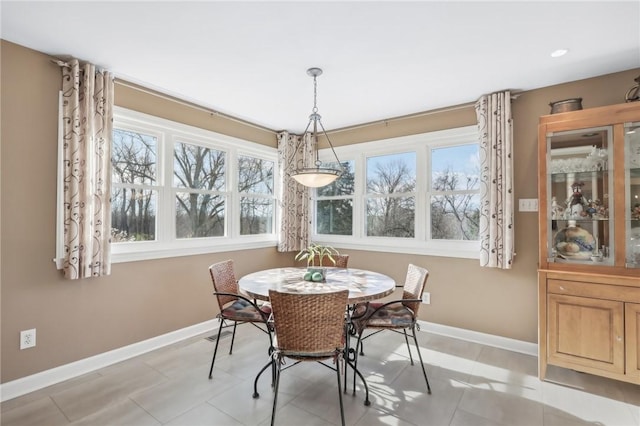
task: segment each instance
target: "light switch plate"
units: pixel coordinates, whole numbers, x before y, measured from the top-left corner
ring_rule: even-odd
[[[538,210],[538,199],[519,199],[519,211],[522,212],[537,212]]]

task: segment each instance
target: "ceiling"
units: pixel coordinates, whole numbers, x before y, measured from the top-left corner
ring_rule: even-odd
[[[324,2],[296,1],[283,2],[157,1],[128,2],[118,1],[1,1],[1,38],[55,56],[73,56],[112,71],[115,76],[274,130],[303,131],[313,105],[313,80],[305,73],[308,67],[320,67],[325,71],[318,79],[318,109],[328,130],[472,102],[485,93],[504,90],[522,91],[640,67],[640,1],[515,1],[483,2],[438,1],[388,2],[340,1]],[[560,48],[570,49],[567,55],[553,59],[549,53]]]

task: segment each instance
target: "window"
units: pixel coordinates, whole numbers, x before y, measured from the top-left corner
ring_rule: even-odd
[[[416,179],[416,156],[414,152],[368,157],[366,163],[366,235],[392,237],[411,238],[415,237],[415,201]]]
[[[225,235],[225,207],[228,203],[225,181],[225,166],[226,152],[183,142],[176,142],[174,146],[173,165],[173,184],[176,192],[175,199],[175,208],[176,238],[220,237]]]
[[[274,220],[274,162],[246,156],[240,156],[238,164],[238,191],[241,195],[240,202],[240,235],[248,235],[262,234],[273,232]]]
[[[275,224],[275,173],[276,149],[116,107],[112,153],[112,249],[114,262],[271,246],[276,245]]]
[[[317,189],[316,206],[316,232],[319,234],[336,235],[352,235],[353,233],[354,177],[354,161],[341,162],[343,169],[343,173],[340,178],[331,184]]]
[[[129,241],[152,241],[156,239],[156,218],[158,194],[157,177],[157,162],[158,136],[123,128],[113,129],[112,162],[112,216],[111,231],[113,243]]]
[[[472,144],[438,148],[431,150],[431,175],[430,196],[431,218],[431,238],[449,240],[478,240],[480,198],[479,200],[479,144]]]
[[[345,162],[347,171],[333,184],[315,191],[315,223],[313,240],[346,248],[469,258],[478,258],[479,249],[478,232],[479,210],[479,144],[476,125],[461,128],[338,147],[336,151],[340,159]],[[331,153],[325,150],[320,152],[320,159],[331,157]]]

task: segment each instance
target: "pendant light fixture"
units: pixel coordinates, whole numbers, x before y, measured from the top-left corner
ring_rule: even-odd
[[[343,173],[343,169],[331,142],[321,121],[321,117],[318,113],[317,102],[317,77],[323,73],[322,69],[314,67],[307,70],[307,74],[313,77],[314,85],[314,102],[312,112],[309,117],[309,122],[296,148],[296,153],[300,143],[304,143],[307,134],[310,128],[312,129],[311,140],[315,144],[314,159],[314,166],[297,169],[290,176],[299,183],[305,186],[315,188],[325,186],[335,181]],[[318,127],[320,128],[332,151],[336,161],[337,167],[322,167],[322,163],[318,157]]]

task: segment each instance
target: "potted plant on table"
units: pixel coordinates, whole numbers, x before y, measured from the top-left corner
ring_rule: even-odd
[[[326,268],[323,267],[325,258],[335,265],[336,262],[334,256],[340,253],[333,247],[315,243],[311,243],[308,247],[304,248],[296,255],[295,260],[298,261],[307,261],[307,271],[304,276],[305,281],[316,281],[318,282],[325,281],[326,277]],[[316,267],[316,260],[318,264]]]

